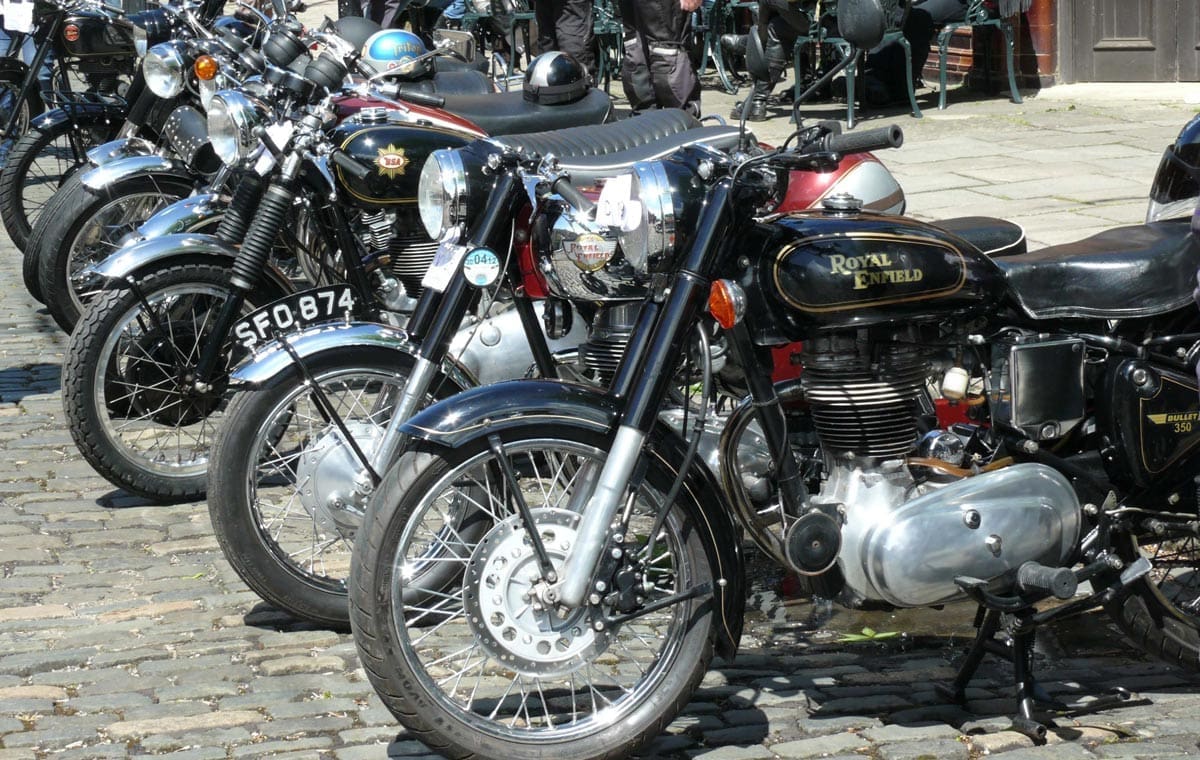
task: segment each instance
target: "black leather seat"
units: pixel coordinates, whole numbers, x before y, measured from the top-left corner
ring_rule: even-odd
[[[1081,241],[994,260],[1007,277],[1010,291],[1021,309],[1035,319],[1078,317],[1113,319],[1142,317],[1159,314],[1191,304],[1200,260],[1200,242],[1190,231],[1189,219],[1110,229]]]
[[[478,71],[464,69],[440,71],[433,76],[405,82],[403,87],[417,89],[424,92],[446,95],[467,95],[493,93],[494,89],[492,81],[484,74]]]
[[[685,111],[667,109],[652,111],[611,124],[578,127],[570,129],[493,138],[491,142],[522,150],[536,156],[554,155],[576,186],[583,186],[627,171],[636,162],[662,158],[687,145],[704,143],[725,151],[736,147],[739,132],[737,126],[706,126]]]
[[[592,88],[584,98],[573,103],[546,106],[526,101],[522,91],[481,95],[446,95],[444,109],[470,121],[492,135],[509,135],[542,130],[554,130],[588,124],[601,124],[610,117],[612,106],[611,98],[601,90]]]
[[[999,257],[1027,253],[1027,243],[1023,228],[1019,225],[1007,220],[992,217],[970,216],[933,221],[932,224],[969,242],[982,252],[990,257]]]

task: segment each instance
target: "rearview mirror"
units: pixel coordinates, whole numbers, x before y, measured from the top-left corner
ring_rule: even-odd
[[[465,31],[445,29],[437,29],[432,32],[432,38],[435,48],[439,49],[448,48],[464,61],[473,62],[475,58],[475,38],[473,34]]]
[[[837,0],[837,15],[838,35],[859,49],[869,50],[875,47],[882,40],[887,24],[887,19],[880,0]]]

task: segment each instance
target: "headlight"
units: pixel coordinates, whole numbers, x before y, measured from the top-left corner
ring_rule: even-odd
[[[440,240],[444,232],[465,219],[467,186],[463,162],[455,150],[440,149],[432,152],[425,163],[420,176],[418,194],[418,209],[423,225],[432,239]]]
[[[266,108],[250,97],[236,90],[223,90],[213,95],[209,102],[207,114],[209,140],[218,157],[227,164],[234,165],[248,158],[259,145],[259,139],[254,133],[255,128],[266,123]]]
[[[676,242],[676,222],[678,217],[675,195],[663,161],[637,162],[633,168],[632,199],[641,202],[642,221],[634,229],[622,232],[619,240],[624,257],[640,272],[647,272],[647,263],[673,250]]]
[[[149,39],[146,29],[136,25],[133,30],[133,34],[135,50],[139,58],[144,57],[147,53],[149,45],[148,41]]]
[[[184,74],[186,66],[182,55],[173,43],[163,43],[150,48],[143,59],[143,72],[147,87],[156,95],[162,98],[170,98],[179,94],[184,89]]]

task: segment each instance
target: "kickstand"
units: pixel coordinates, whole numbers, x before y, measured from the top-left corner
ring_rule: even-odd
[[[977,630],[975,639],[951,686],[935,686],[938,693],[948,700],[961,704],[965,703],[965,691],[987,652],[1002,657],[1012,663],[1015,691],[1018,704],[1017,714],[1012,717],[1012,729],[1030,738],[1037,744],[1045,743],[1047,726],[1034,718],[1034,702],[1057,712],[1095,712],[1127,701],[1132,697],[1127,690],[1119,688],[1112,693],[1085,703],[1065,703],[1050,696],[1038,683],[1032,672],[1032,660],[1035,638],[1035,623],[1030,620],[1034,612],[1031,607],[1014,613],[1004,613],[981,605],[977,611],[975,623]],[[1008,642],[996,638],[1003,627],[1008,635]]]

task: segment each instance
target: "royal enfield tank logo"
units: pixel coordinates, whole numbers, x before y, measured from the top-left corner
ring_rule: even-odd
[[[616,241],[607,240],[598,234],[590,233],[584,233],[574,240],[563,241],[563,248],[565,255],[581,270],[587,272],[594,272],[599,270],[613,257],[616,247]]]
[[[897,266],[889,253],[872,253],[849,256],[838,254],[830,255],[829,260],[831,273],[853,277],[853,290],[863,290],[876,285],[900,283],[913,283],[921,281],[924,275],[921,269],[891,268]]]
[[[406,168],[410,162],[403,149],[390,144],[387,146],[379,149],[375,162],[380,175],[390,178],[405,174]]]

